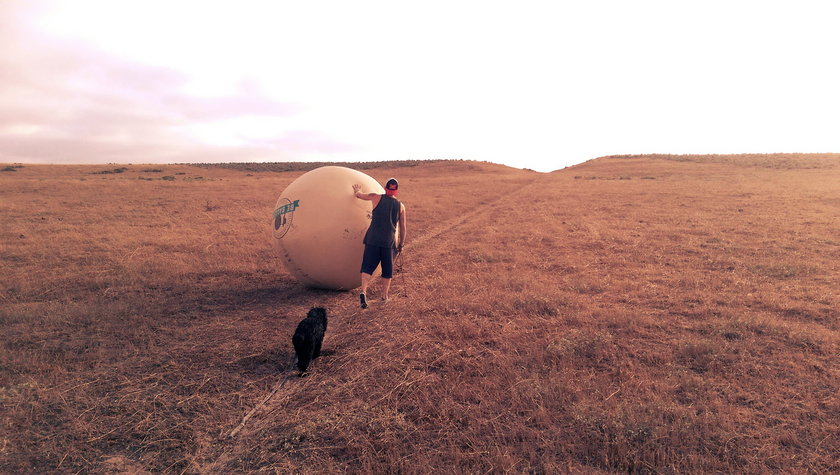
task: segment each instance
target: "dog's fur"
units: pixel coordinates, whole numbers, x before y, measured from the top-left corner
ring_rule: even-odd
[[[325,309],[320,307],[315,307],[309,310],[307,317],[299,323],[293,336],[292,340],[297,356],[297,364],[299,371],[299,376],[304,376],[307,369],[311,361],[319,356],[324,335],[327,328],[327,314]]]

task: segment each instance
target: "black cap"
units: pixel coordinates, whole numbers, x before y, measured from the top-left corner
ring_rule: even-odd
[[[399,188],[399,184],[397,180],[394,178],[390,178],[386,183],[385,189],[396,190]]]

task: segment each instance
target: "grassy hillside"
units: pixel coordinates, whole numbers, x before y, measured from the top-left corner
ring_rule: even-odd
[[[409,216],[408,243],[389,303],[361,310],[355,293],[314,290],[297,285],[282,269],[271,245],[271,215],[277,195],[302,172],[179,165],[23,166],[0,172],[0,300],[0,472],[150,471],[180,473],[295,472],[615,472],[840,472],[840,292],[840,156],[769,156],[610,156],[546,175],[484,163],[443,161],[365,170],[380,181],[397,175]],[[291,333],[312,305],[324,305],[332,315],[322,357],[313,364],[310,378],[293,377]]]

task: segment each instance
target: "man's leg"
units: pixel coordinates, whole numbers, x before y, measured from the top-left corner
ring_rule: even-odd
[[[365,245],[360,272],[361,274],[361,285],[359,297],[361,308],[367,308],[368,306],[366,292],[372,278],[372,275],[376,268],[379,262],[379,251],[376,247]]]
[[[369,285],[373,275],[362,272],[364,273],[361,273],[361,291],[362,293],[366,293],[366,291]]]
[[[362,308],[367,308],[367,302],[366,291],[371,280],[372,276],[369,274],[362,272],[361,275],[361,285],[360,300],[360,304]]]
[[[383,282],[382,287],[382,299],[384,300],[388,300],[389,290],[391,283],[392,279],[390,278],[383,278],[382,281]]]
[[[382,280],[383,284],[382,289],[382,300],[388,300],[389,290],[392,278],[393,270],[393,250],[389,248],[383,248],[380,255],[382,271]]]

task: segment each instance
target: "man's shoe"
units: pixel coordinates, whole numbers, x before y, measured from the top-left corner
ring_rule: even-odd
[[[368,307],[368,305],[365,293],[363,292],[359,294],[360,304],[363,309]]]

